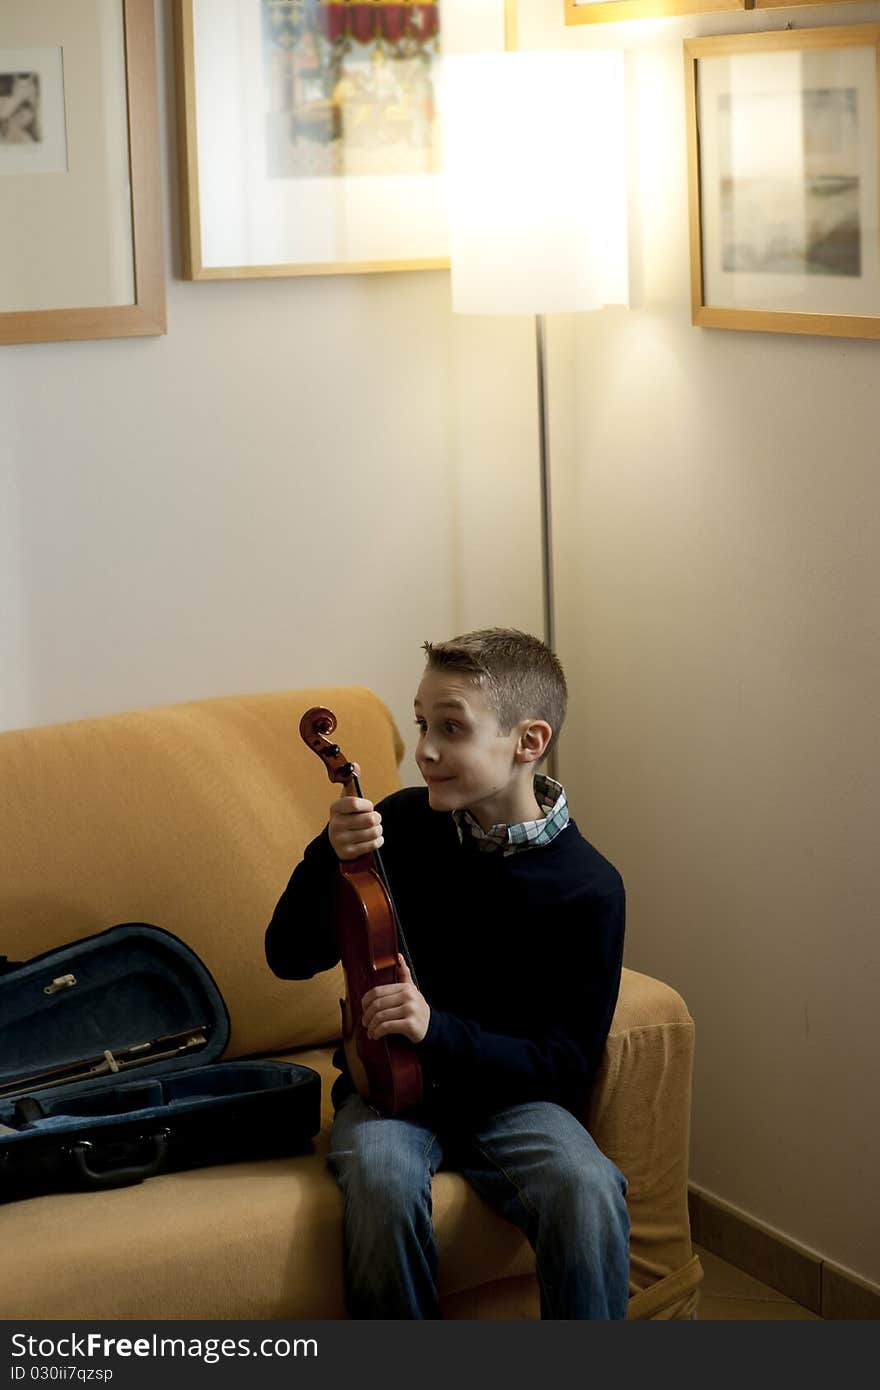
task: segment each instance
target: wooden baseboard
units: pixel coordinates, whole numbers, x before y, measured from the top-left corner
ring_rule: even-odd
[[[787,1239],[694,1185],[689,1185],[688,1200],[693,1241],[827,1320],[880,1320],[880,1289]]]

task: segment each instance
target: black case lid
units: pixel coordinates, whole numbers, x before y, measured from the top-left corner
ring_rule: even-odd
[[[161,928],[146,923],[125,923],[33,958],[0,978],[0,1093],[21,1084],[39,1092],[41,1073],[91,1060],[98,1067],[106,1052],[116,1054],[151,1043],[155,1054],[167,1050],[170,1057],[123,1066],[119,1074],[105,1061],[107,1079],[114,1084],[137,1076],[160,1075],[182,1068],[213,1063],[223,1054],[230,1034],[229,1015],[221,993],[204,963],[181,939]],[[175,1041],[204,1034],[206,1043],[175,1052]],[[170,1038],[166,1046],[154,1046],[160,1038]],[[56,1086],[72,1079],[59,1077]],[[126,1060],[137,1062],[137,1051]]]

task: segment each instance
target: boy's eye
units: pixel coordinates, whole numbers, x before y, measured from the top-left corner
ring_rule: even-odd
[[[442,726],[443,732],[448,735],[452,735],[459,732],[461,726],[455,721],[451,720],[445,720]],[[427,732],[427,720],[416,718],[414,722],[417,729],[422,734]]]

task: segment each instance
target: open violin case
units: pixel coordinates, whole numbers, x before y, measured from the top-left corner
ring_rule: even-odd
[[[219,1061],[229,1039],[229,1016],[220,991],[203,962],[183,941],[158,926],[128,922],[18,964],[0,963],[0,1201],[59,1190],[112,1188],[136,1183],[163,1171],[288,1154],[307,1149],[320,1126],[320,1076],[313,1068],[265,1060]]]

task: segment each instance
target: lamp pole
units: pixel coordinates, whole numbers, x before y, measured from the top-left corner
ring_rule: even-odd
[[[526,314],[534,316],[537,364],[541,555],[544,641],[556,650],[550,451],[545,314],[595,310],[606,304],[627,303],[623,53],[608,50],[572,51],[510,50],[499,53],[457,56],[446,60],[445,136],[453,312],[467,314]],[[547,770],[555,777],[555,756],[551,755]]]
[[[555,653],[555,613],[550,464],[549,415],[547,394],[545,316],[538,312],[535,317],[539,444],[540,458],[539,470],[541,509],[541,550],[544,642]],[[555,780],[557,776],[557,747],[555,744],[548,756],[546,766],[547,774]]]
[[[540,460],[541,536],[544,637],[546,645],[555,651],[554,599],[549,429],[545,356],[545,315],[538,313],[535,317],[538,400],[538,421]]]

